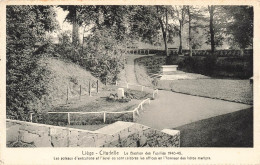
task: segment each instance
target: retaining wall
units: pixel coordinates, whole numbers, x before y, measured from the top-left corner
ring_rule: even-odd
[[[153,129],[143,125],[129,122],[117,122],[102,128],[96,131],[92,131],[63,127],[41,124],[27,122],[7,119],[6,123],[7,127],[7,137],[6,142],[8,147],[13,146],[13,144],[18,142],[22,144],[28,144],[22,146],[39,147],[166,147],[164,146],[173,147],[180,147],[180,132],[173,130],[168,130],[168,129],[161,131]]]

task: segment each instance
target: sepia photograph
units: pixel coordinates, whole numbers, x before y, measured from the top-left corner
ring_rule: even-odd
[[[86,5],[6,5],[6,148],[70,147],[215,147],[231,147],[254,148],[253,127],[253,114],[254,110],[253,101],[253,69],[254,7],[249,5]]]

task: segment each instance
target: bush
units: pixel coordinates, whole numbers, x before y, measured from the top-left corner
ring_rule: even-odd
[[[209,55],[211,56],[207,56],[203,61],[204,66],[203,67],[203,71],[205,75],[212,75],[214,72],[216,68],[217,57],[214,55]]]
[[[166,57],[166,65],[177,65],[178,61],[178,56],[170,56]]]
[[[55,14],[52,6],[13,6],[7,6],[6,11],[6,65],[7,69],[6,78],[6,112],[7,118],[28,121],[30,112],[36,113],[48,110],[48,100],[46,82],[43,81],[43,77],[48,73],[44,67],[38,66],[37,61],[43,56],[52,56],[53,48],[48,41],[45,34],[46,31],[52,31],[55,27],[55,20],[54,22]],[[34,49],[38,47],[38,49]]]
[[[80,65],[87,70],[91,72],[93,76],[100,79],[102,83],[114,83],[118,78],[119,73],[124,67],[124,52],[120,48],[115,45],[119,45],[113,42],[116,42],[110,34],[106,31],[100,30],[96,30],[94,33],[84,40],[84,46],[80,45],[73,45],[69,40],[69,34],[61,34],[60,37],[61,44],[56,47],[56,51],[58,52],[60,57],[68,59],[75,63]]]
[[[178,63],[180,69],[187,72],[190,72],[202,74],[215,77],[221,77],[242,78],[247,78],[252,77],[253,73],[253,63],[252,56],[234,57],[218,57],[214,55],[209,55],[211,56],[201,57],[188,57],[182,60]]]

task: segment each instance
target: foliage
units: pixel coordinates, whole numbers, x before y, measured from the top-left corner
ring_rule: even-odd
[[[10,118],[24,120],[28,120],[30,110],[31,111],[35,112],[44,110],[48,105],[43,104],[47,98],[45,95],[46,93],[46,88],[45,84],[42,80],[44,74],[48,74],[45,69],[37,66],[37,61],[42,56],[38,53],[44,53],[38,50],[37,49],[37,44],[45,45],[46,41],[46,31],[52,31],[56,27],[55,14],[52,6],[7,6],[6,20],[7,32],[7,36],[6,40],[7,44],[6,51],[7,61],[6,59],[7,71],[6,89],[7,91],[7,118]]]
[[[104,83],[114,83],[117,79],[120,72],[124,67],[124,60],[123,56],[124,52],[123,52],[118,45],[119,44],[112,32],[105,28],[101,30],[96,29],[92,34],[85,38],[84,47],[76,46],[67,39],[69,35],[62,34],[61,37],[63,42],[59,44],[56,48],[56,52],[58,53],[60,57],[68,59],[75,63],[79,64],[84,68],[92,73],[92,75],[100,79]]]
[[[167,57],[163,56],[154,56],[150,57],[142,57],[135,60],[135,62],[146,67],[148,75],[149,74],[152,73],[154,73],[152,74],[160,72],[160,69],[162,65],[165,65],[165,60],[166,62],[165,58]]]
[[[216,47],[222,46],[225,38],[224,35],[225,30],[226,32],[226,26],[227,22],[225,13],[223,10],[223,6],[210,5],[209,7],[208,5],[209,18],[206,17],[206,20],[209,19],[209,28],[205,31],[207,36],[207,40],[206,43],[211,45],[211,52],[214,53]]]
[[[184,71],[189,72],[198,73],[214,77],[221,77],[240,78],[245,79],[252,77],[253,73],[253,69],[252,60],[253,62],[252,56],[245,56],[240,58],[234,57],[225,57],[217,58],[214,54],[213,56],[199,57],[188,57],[183,60],[179,62],[179,68]]]
[[[231,35],[230,38],[230,40],[233,45],[237,45],[239,48],[244,49],[248,47],[248,46],[252,46],[253,42],[253,7],[251,6],[225,6],[224,8],[226,12],[229,19],[232,20],[228,25],[227,30],[227,34]]]

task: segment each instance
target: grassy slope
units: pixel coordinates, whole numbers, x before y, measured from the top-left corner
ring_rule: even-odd
[[[235,112],[203,120],[175,128],[181,131],[181,146],[184,147],[253,147],[253,107],[248,109],[242,110]]]
[[[39,61],[39,65],[44,66],[50,73],[46,79],[48,79],[48,94],[50,98],[53,102],[52,103],[54,106],[58,104],[62,104],[65,103],[66,99],[67,87],[69,87],[69,97],[71,98],[76,97],[79,95],[80,85],[82,86],[82,94],[87,94],[88,90],[89,82],[91,79],[91,85],[93,84],[94,85],[97,79],[90,74],[91,73],[80,67],[80,66],[70,62],[60,60],[53,58],[44,58]],[[101,82],[100,85],[102,86]]]

